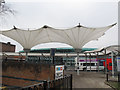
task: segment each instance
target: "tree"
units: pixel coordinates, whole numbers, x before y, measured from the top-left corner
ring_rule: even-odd
[[[0,0],[0,15],[10,14],[14,14],[14,12],[5,2],[5,0]]]

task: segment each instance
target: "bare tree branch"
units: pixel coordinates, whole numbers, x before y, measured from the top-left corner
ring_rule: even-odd
[[[6,15],[10,14],[14,14],[14,10],[11,9],[5,2],[5,0],[0,0],[0,15],[8,14]]]

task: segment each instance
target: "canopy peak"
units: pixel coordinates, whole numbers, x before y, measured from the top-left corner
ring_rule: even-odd
[[[79,22],[79,25],[76,27],[82,27]]]
[[[45,25],[44,24],[43,28],[49,28],[49,26]]]
[[[117,24],[118,23],[114,23],[114,24],[111,25],[113,26]]]
[[[13,26],[13,29],[17,29],[16,26]]]

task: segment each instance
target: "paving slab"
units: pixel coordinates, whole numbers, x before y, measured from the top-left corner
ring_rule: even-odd
[[[77,75],[76,71],[66,71],[63,73],[68,74],[72,74],[73,76],[73,88],[106,88],[107,89],[108,87],[108,90],[114,90],[112,88],[104,83],[106,79],[106,75],[100,72],[92,72],[80,71],[80,73],[81,74]]]

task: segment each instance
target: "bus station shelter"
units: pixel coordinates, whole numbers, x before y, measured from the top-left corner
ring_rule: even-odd
[[[113,45],[103,48],[91,51],[85,51],[84,53],[86,56],[86,58],[92,55],[96,55],[96,57],[98,60],[98,66],[97,64],[98,71],[99,73],[99,57],[100,55],[104,57],[105,61],[105,71],[107,75],[108,72],[107,68],[108,64],[107,66],[107,60],[106,60],[108,56],[111,57],[112,63],[112,77],[114,77],[115,72],[119,73],[120,71],[119,58],[120,60],[119,56],[120,58],[120,45]],[[116,69],[114,65],[114,64],[116,64]]]
[[[106,31],[113,27],[117,23],[103,27],[95,28],[87,27],[80,25],[80,24],[72,28],[64,29],[56,29],[46,25],[38,29],[34,30],[26,30],[20,29],[15,27],[9,30],[1,30],[0,33],[1,34],[10,38],[16,41],[22,45],[25,52],[26,52],[26,57],[27,55],[27,54],[30,50],[33,47],[39,44],[54,42],[64,43],[69,45],[73,47],[76,51],[77,55],[77,60],[79,60],[79,54],[81,51],[81,49],[84,45],[92,40],[96,40],[100,37],[104,35]],[[78,74],[79,76],[79,70],[77,70]]]

